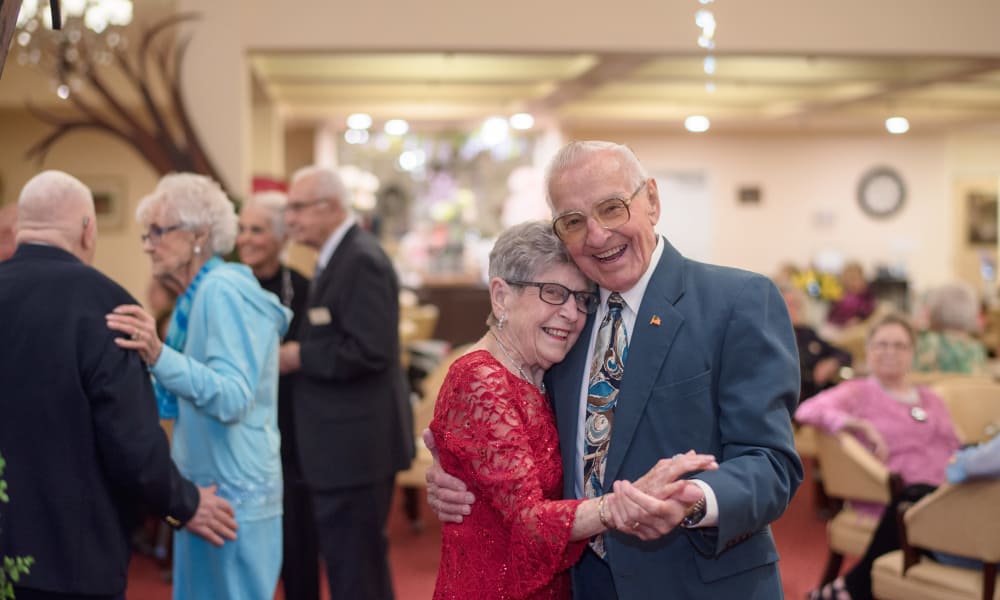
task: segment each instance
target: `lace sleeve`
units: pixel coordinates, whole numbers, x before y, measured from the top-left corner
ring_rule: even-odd
[[[555,426],[546,400],[531,386],[511,379],[506,370],[496,363],[451,369],[437,403],[432,431],[440,442],[442,466],[465,482],[476,494],[478,502],[487,502],[499,515],[510,534],[509,555],[512,566],[509,590],[519,597],[526,596],[551,581],[557,573],[568,568],[579,559],[586,542],[570,542],[569,538],[579,500],[546,500],[545,490],[550,489],[549,498],[561,495],[561,470]]]

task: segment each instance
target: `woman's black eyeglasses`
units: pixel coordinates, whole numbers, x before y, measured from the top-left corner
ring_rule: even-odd
[[[560,284],[552,282],[506,281],[510,285],[539,287],[539,296],[542,301],[554,305],[563,305],[572,294],[574,298],[577,310],[586,314],[595,313],[600,302],[599,297],[596,293],[588,291],[580,291],[572,290]]]

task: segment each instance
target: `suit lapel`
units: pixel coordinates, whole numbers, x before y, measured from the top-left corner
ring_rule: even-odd
[[[310,294],[310,305],[315,305],[320,304],[319,299],[324,297],[326,290],[337,277],[334,276],[340,263],[343,262],[345,255],[348,254],[347,248],[351,243],[357,231],[357,225],[353,225],[347,231],[337,246],[326,265],[311,287]]]
[[[664,239],[664,251],[647,287],[637,314],[634,331],[630,332],[628,357],[615,411],[615,420],[605,473],[604,484],[606,492],[617,477],[634,436],[637,426],[650,398],[659,373],[684,322],[684,316],[673,306],[684,294],[683,278],[684,258]]]

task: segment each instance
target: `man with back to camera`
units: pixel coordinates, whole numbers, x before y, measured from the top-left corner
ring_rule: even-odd
[[[607,142],[575,142],[563,147],[549,165],[546,181],[554,228],[583,272],[599,284],[602,304],[564,361],[550,370],[547,379],[557,418],[564,469],[564,497],[581,497],[619,491],[633,504],[612,509],[615,528],[587,550],[572,571],[576,600],[662,598],[771,600],[783,597],[776,548],[768,525],[782,514],[802,480],[802,467],[793,444],[791,418],[798,396],[798,363],[795,340],[784,301],[771,281],[757,274],[688,260],[654,231],[661,212],[657,186],[628,147]],[[609,300],[622,307],[620,323],[628,345],[613,411],[597,403],[592,365],[598,331],[609,312]],[[691,497],[657,498],[645,481],[634,481],[658,460],[690,450],[718,457],[719,469],[694,474],[693,482],[703,492]],[[444,521],[459,522],[475,498],[436,464],[428,475],[428,498]],[[603,476],[593,480],[595,462]]]
[[[232,507],[211,488],[199,488],[181,477],[171,460],[166,437],[160,426],[149,376],[136,353],[119,348],[104,320],[116,305],[136,302],[124,289],[91,267],[97,243],[96,215],[91,194],[85,185],[62,171],[44,171],[27,182],[18,201],[17,252],[0,266],[0,391],[0,453],[4,455],[10,503],[0,505],[0,556],[32,556],[30,574],[21,577],[14,589],[17,600],[52,599],[67,600],[124,599],[130,550],[129,537],[138,503],[148,506],[175,528],[185,527],[218,545],[236,537]]]
[[[297,449],[303,477],[312,491],[321,552],[324,558],[331,598],[392,599],[393,595],[385,529],[397,472],[408,468],[414,451],[408,392],[400,362],[398,287],[394,268],[375,237],[359,227],[349,207],[350,197],[338,173],[333,168],[314,166],[301,169],[292,176],[285,215],[290,238],[320,252],[298,341],[285,343],[281,350],[281,372],[299,372],[292,398]]]

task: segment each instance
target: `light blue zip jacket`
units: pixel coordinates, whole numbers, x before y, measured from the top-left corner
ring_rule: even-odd
[[[172,443],[172,455],[181,473],[199,486],[218,484],[217,493],[232,502],[238,520],[246,521],[279,516],[282,510],[282,481],[277,420],[278,347],[291,319],[291,312],[282,306],[275,295],[262,289],[247,266],[228,263],[208,272],[198,288],[191,307],[186,344],[182,353],[165,345],[151,372],[158,382],[177,397],[179,410]]]

